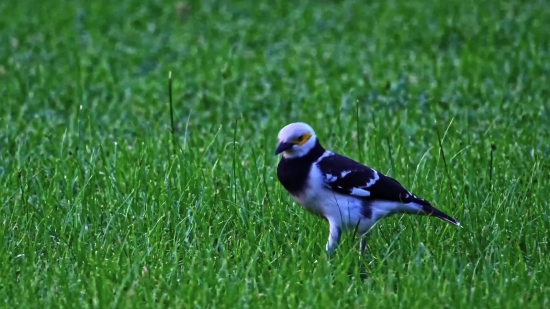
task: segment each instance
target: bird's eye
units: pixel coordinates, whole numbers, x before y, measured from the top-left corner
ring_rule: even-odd
[[[294,144],[301,145],[307,142],[311,135],[307,133],[306,133],[297,137],[292,141]]]

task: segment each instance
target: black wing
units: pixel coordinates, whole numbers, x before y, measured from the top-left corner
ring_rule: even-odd
[[[416,196],[404,188],[398,181],[371,168],[363,165],[349,158],[337,154],[333,154],[322,158],[317,164],[323,175],[325,186],[330,189],[343,194],[347,194],[359,197],[406,203],[411,202],[415,202],[422,205],[431,206],[428,202]]]

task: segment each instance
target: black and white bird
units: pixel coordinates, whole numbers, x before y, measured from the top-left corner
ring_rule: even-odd
[[[366,242],[365,237],[371,228],[380,220],[385,217],[396,214],[416,214],[434,216],[456,226],[461,226],[458,221],[432,206],[429,202],[413,194],[406,189],[396,180],[349,158],[324,149],[311,126],[302,122],[289,124],[281,129],[278,135],[278,146],[274,155],[282,154],[277,170],[277,175],[280,182],[296,202],[310,212],[327,220],[329,225],[329,235],[326,247],[327,254],[333,252],[340,243],[340,237],[343,230],[357,230],[360,237],[360,254],[364,253]]]

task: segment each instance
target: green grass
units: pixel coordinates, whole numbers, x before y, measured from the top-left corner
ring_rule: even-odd
[[[379,1],[196,1],[192,2],[116,0],[74,1],[5,0],[0,2],[0,222],[0,300],[5,308],[467,308],[547,308],[550,303],[550,226],[549,193],[550,169],[550,33],[549,8],[546,1],[401,0]],[[365,260],[358,259],[358,243],[351,234],[344,234],[342,245],[332,258],[324,254],[328,225],[293,203],[276,179],[276,134],[281,127],[296,120],[311,123],[325,147],[352,157],[390,175],[461,222],[462,230],[437,219],[401,215],[383,220],[373,232]],[[173,78],[174,114],[177,146],[171,143],[167,87],[170,70]],[[368,278],[359,276],[363,262],[367,263]]]

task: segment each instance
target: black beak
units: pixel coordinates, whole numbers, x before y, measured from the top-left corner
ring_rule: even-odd
[[[277,155],[287,150],[291,149],[294,145],[293,143],[281,142],[278,146],[275,152],[275,155]]]

